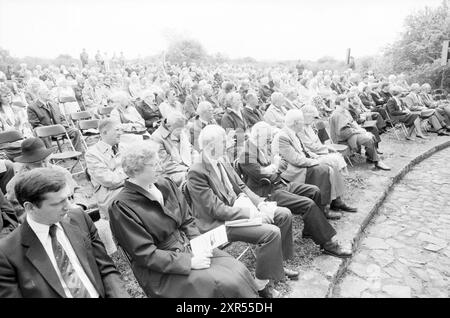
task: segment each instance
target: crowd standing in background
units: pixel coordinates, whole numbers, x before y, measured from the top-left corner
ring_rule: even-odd
[[[450,135],[450,104],[447,99],[432,97],[430,84],[407,83],[404,75],[360,74],[351,69],[343,72],[324,70],[315,73],[299,66],[262,66],[255,64],[148,64],[127,62],[122,52],[109,57],[98,49],[93,60],[83,48],[79,64],[28,67],[25,63],[8,69],[8,73],[0,72],[0,210],[0,297],[125,297],[108,245],[119,245],[130,258],[134,274],[146,294],[155,297],[276,297],[272,282],[283,278],[296,279],[298,271],[286,267],[283,262],[293,256],[292,218],[300,214],[304,222],[303,237],[312,239],[324,253],[341,258],[351,257],[351,250],[335,240],[336,232],[327,220],[338,220],[343,213],[357,213],[357,209],[343,202],[348,159],[353,154],[365,155],[367,164],[381,171],[391,170],[382,160],[383,134],[390,130],[412,142],[416,137],[426,139],[428,134]],[[253,220],[256,225],[245,227],[226,227],[228,239],[257,245],[255,279],[242,263],[218,248],[201,255],[193,255],[189,241],[201,234],[226,223],[226,221]],[[78,186],[70,171],[60,166],[61,160],[77,161],[92,184],[92,193],[102,219],[111,224],[111,235],[100,237],[77,193]],[[71,145],[69,156],[61,148],[61,135]],[[49,257],[46,264],[36,265],[37,260],[26,256]],[[87,148],[86,136],[97,137],[97,142]],[[79,242],[84,242],[87,252],[80,250]]]

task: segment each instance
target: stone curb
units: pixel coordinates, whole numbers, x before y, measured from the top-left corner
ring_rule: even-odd
[[[389,184],[368,214],[362,222],[356,235],[353,240],[353,254],[358,249],[365,230],[370,222],[376,215],[380,207],[384,202],[387,196],[395,185],[416,165],[436,153],[450,146],[450,141],[447,141],[433,147],[412,160],[397,173],[391,180]],[[352,257],[347,259],[342,260],[336,272],[331,278],[329,287],[325,297],[331,297],[337,284],[347,270],[348,267],[352,261]]]

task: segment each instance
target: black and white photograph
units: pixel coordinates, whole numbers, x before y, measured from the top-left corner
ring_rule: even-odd
[[[206,316],[216,312],[278,312],[289,299],[450,298],[450,0],[0,0],[0,298],[131,298],[174,299],[166,313],[195,313]],[[221,306],[207,302],[222,298]],[[210,238],[211,233],[220,232],[220,237]],[[193,298],[204,299],[191,304]]]

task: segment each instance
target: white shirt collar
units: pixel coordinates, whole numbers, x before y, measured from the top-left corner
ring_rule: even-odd
[[[43,242],[48,239],[49,235],[49,229],[50,225],[39,223],[35,221],[31,218],[29,214],[27,214],[26,218],[28,223],[33,231],[38,237],[41,242]],[[58,228],[62,230],[62,228],[59,222],[55,223]]]

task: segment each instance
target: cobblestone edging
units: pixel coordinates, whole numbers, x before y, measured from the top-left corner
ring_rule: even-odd
[[[320,255],[313,261],[313,269],[300,272],[300,276],[298,281],[293,281],[290,283],[292,291],[284,297],[300,298],[323,298],[332,297],[336,285],[346,272],[348,267],[352,261],[352,258],[346,259],[341,259],[325,255]],[[358,249],[365,230],[370,222],[376,215],[379,209],[392,189],[414,166],[433,155],[433,154],[450,146],[450,139],[427,150],[410,161],[394,176],[389,178],[388,184],[381,192],[370,210],[363,219],[354,223],[354,227],[356,232],[348,241],[353,240],[352,248],[354,253]]]
[[[438,145],[437,145],[413,159],[394,176],[385,190],[381,196],[376,202],[374,206],[366,217],[363,221],[353,241],[353,252],[355,253],[359,246],[361,242],[361,238],[363,237],[364,231],[370,222],[376,215],[380,207],[384,202],[388,194],[397,183],[416,165],[424,160],[428,158],[437,152],[442,150],[450,146],[450,140],[443,143]],[[352,262],[352,258],[342,260],[337,272],[333,277],[330,284],[329,288],[325,297],[329,297],[332,296],[334,288],[339,281],[347,270],[348,266]]]

